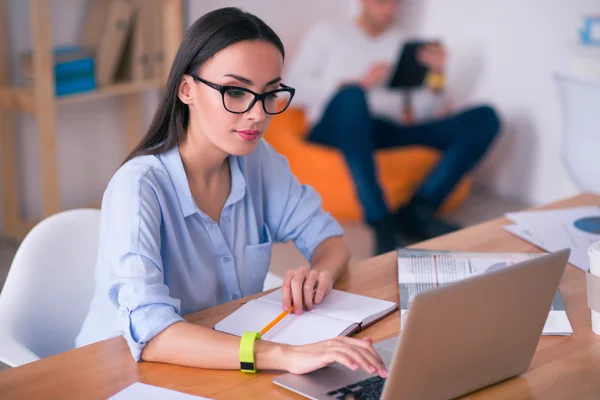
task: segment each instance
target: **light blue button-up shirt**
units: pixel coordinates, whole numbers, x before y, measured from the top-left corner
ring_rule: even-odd
[[[103,196],[101,224],[95,293],[81,331],[76,340],[77,347],[121,334],[125,337],[135,360],[139,361],[144,345],[160,332],[187,314],[260,292],[269,267],[273,242],[286,242],[291,240],[309,261],[316,246],[328,237],[341,235],[343,231],[337,222],[321,208],[320,198],[311,187],[300,184],[290,170],[286,159],[280,155],[263,139],[249,156],[230,156],[231,190],[218,221],[214,221],[196,206],[190,190],[178,147],[157,156],[139,156],[123,165],[112,178]]]

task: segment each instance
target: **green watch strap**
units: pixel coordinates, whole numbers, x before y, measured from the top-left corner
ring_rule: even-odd
[[[241,338],[240,347],[240,368],[242,372],[249,373],[257,373],[255,360],[254,349],[255,340],[261,340],[261,335],[257,332],[244,332]]]

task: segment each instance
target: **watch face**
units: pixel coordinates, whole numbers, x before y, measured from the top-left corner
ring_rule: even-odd
[[[252,362],[241,362],[241,369],[244,370],[249,370],[253,371],[255,369],[254,367],[254,363]]]

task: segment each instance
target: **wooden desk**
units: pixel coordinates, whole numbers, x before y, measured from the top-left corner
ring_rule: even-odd
[[[135,364],[123,339],[117,337],[0,373],[0,399],[56,398],[60,399],[107,398],[137,381],[216,399],[288,399],[300,397],[273,384],[272,379],[277,373],[262,372],[256,375],[246,375],[236,371],[215,371],[144,362]],[[542,337],[528,373],[467,396],[470,399],[600,399],[600,337],[591,332],[590,311],[587,307],[585,273],[569,265],[560,286],[567,312],[574,329],[572,337]],[[540,250],[500,229],[509,220],[501,218],[443,237],[419,244],[419,248],[464,251],[532,252]],[[394,301],[399,301],[395,253],[390,253],[354,265],[336,287],[343,290]],[[234,310],[247,298],[193,314],[187,317],[188,321],[209,327]],[[358,335],[371,335],[377,342],[399,333],[399,313],[396,312]],[[555,208],[571,206],[600,205],[600,196],[583,195],[548,206]]]

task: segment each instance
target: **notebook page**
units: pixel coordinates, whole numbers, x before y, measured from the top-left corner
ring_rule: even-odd
[[[293,345],[301,345],[319,342],[344,335],[347,330],[352,330],[357,325],[343,320],[328,317],[313,313],[304,313],[300,315],[291,314],[287,316],[264,335],[262,339],[271,341]]]
[[[337,290],[334,289],[320,304],[315,305],[313,309],[307,314],[318,314],[351,322],[368,324],[370,322],[394,310],[396,306],[395,302],[386,301]],[[280,289],[260,298],[259,301],[275,304],[281,307],[281,289]]]
[[[355,325],[347,321],[332,318],[317,314],[304,313],[299,316],[292,314],[285,317],[263,336],[265,340],[294,345],[300,345],[318,342],[340,336]],[[256,300],[252,300],[215,325],[216,330],[239,336],[248,331],[260,331],[282,312],[281,303],[277,304]]]
[[[215,325],[216,330],[235,335],[240,336],[246,331],[252,331],[257,332],[262,329],[281,313],[281,306],[276,305],[255,300],[251,300],[226,317]]]

